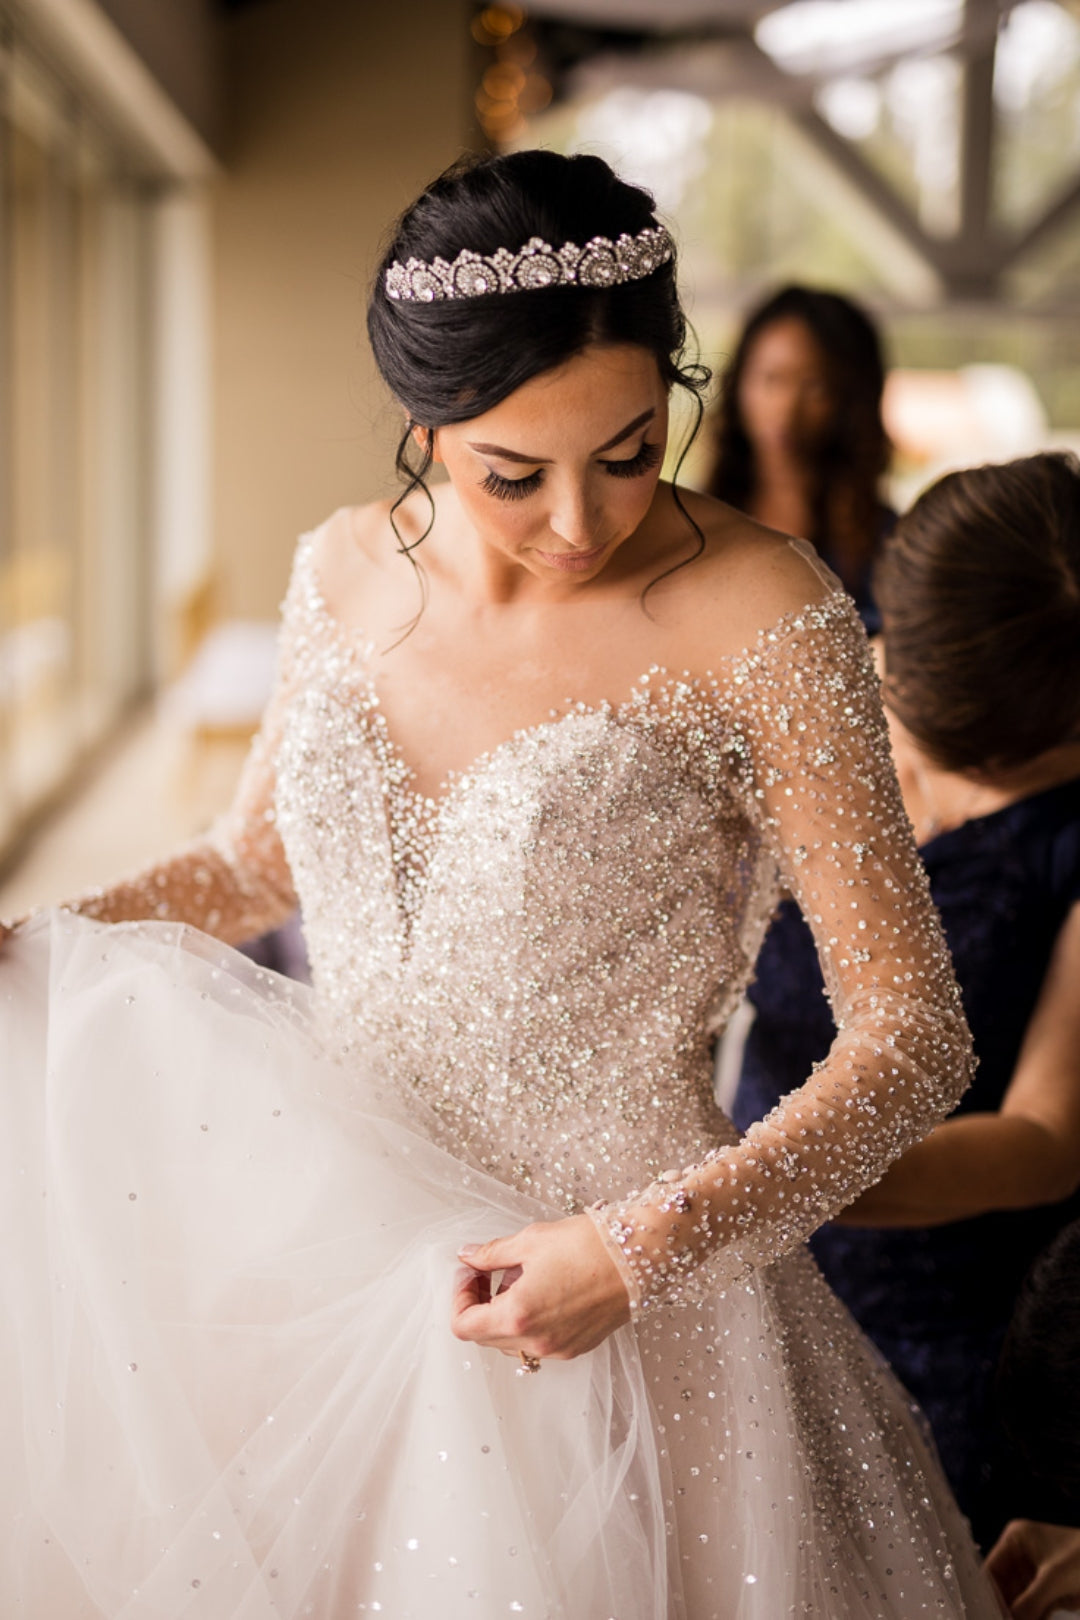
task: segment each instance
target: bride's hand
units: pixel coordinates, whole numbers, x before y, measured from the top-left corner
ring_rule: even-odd
[[[512,1237],[462,1248],[458,1254],[466,1267],[455,1295],[451,1325],[456,1337],[516,1355],[520,1352],[542,1359],[570,1359],[592,1349],[631,1317],[626,1287],[592,1220],[584,1214],[553,1222],[532,1224]],[[491,1273],[504,1273],[497,1292],[491,1294]]]

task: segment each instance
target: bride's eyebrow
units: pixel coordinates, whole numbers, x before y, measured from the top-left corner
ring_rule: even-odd
[[[472,450],[511,462],[532,465],[548,464],[551,458],[532,456],[489,443],[467,441]],[[600,455],[622,443],[636,431],[650,422],[655,415],[655,407],[650,407],[635,418],[611,438],[591,452],[592,455]]]

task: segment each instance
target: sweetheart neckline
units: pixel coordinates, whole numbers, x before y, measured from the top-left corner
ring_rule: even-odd
[[[312,616],[359,665],[385,751],[401,780],[395,785],[388,771],[383,771],[388,791],[393,785],[424,812],[422,819],[433,834],[445,808],[465,782],[488,769],[501,754],[529,739],[559,727],[572,716],[592,715],[615,719],[645,705],[650,695],[664,688],[718,696],[724,687],[738,684],[734,677],[723,683],[712,667],[697,675],[655,663],[631,679],[625,697],[591,702],[581,699],[566,699],[563,711],[553,709],[542,719],[516,729],[459,767],[445,772],[433,794],[420,790],[417,772],[391,732],[374,674],[368,665],[376,642],[367,632],[344,623],[332,613],[322,591],[313,557],[318,529],[302,536],[299,562],[304,593]],[[857,617],[855,607],[838,581],[826,581],[825,595],[782,613],[772,624],[758,629],[752,642],[721,656],[717,662],[736,672],[740,663],[754,664],[800,626],[807,614],[846,611]],[[807,542],[792,538],[789,544],[806,559],[812,571],[822,580],[820,559]]]

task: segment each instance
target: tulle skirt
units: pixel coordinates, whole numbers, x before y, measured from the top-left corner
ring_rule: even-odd
[[[56,912],[24,928],[0,950],[0,1187],[4,1201],[0,1330],[0,1614],[42,1620],[339,1620],[363,1614],[414,1620],[707,1620],[998,1615],[963,1526],[905,1399],[802,1255],[719,1297],[710,1312],[661,1311],[582,1357],[522,1378],[511,1358],[454,1340],[448,1326],[458,1244],[506,1234],[549,1212],[432,1144],[422,1114],[359,1047],[340,1058],[324,1048],[315,997],[196,932],[166,924],[104,926]]]

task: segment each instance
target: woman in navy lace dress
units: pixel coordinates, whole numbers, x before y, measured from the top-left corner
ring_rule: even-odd
[[[951,1483],[985,1546],[1022,1506],[1010,1506],[1015,1479],[992,1461],[999,1445],[991,1416],[992,1373],[1020,1285],[1032,1259],[1080,1207],[1080,770],[1080,467],[1070,456],[1044,455],[947,476],[921,497],[888,544],[875,580],[884,616],[885,686],[901,783],[948,939],[980,1061],[976,1079],[953,1115],[842,1217],[816,1234],[812,1246],[824,1273],[926,1412]],[[784,903],[767,937],[749,995],[754,1012],[732,1114],[741,1129],[766,1113],[828,1047],[834,1027],[808,931],[791,901]]]

